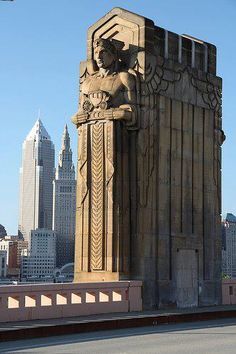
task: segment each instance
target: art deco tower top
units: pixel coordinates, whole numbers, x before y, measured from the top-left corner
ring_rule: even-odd
[[[65,125],[62,137],[62,146],[59,154],[59,158],[58,165],[56,171],[56,179],[75,179],[75,170],[74,165],[72,159],[72,151],[70,147],[70,137],[68,131],[67,125]]]

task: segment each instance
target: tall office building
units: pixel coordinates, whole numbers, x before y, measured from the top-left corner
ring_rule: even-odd
[[[4,237],[2,238],[4,238],[7,234],[6,230],[4,226],[0,224],[0,238]]]
[[[62,147],[59,154],[59,161],[56,170],[55,179],[53,183],[53,189],[54,193],[53,202],[53,229],[57,235],[56,247],[57,259],[57,267],[60,267],[68,263],[74,262],[74,247],[75,225],[76,194],[75,168],[72,159],[72,152],[70,146],[70,139],[67,126],[65,126],[62,138]]]
[[[7,251],[3,250],[0,250],[0,278],[2,278],[6,277],[7,273]]]
[[[223,275],[227,276],[234,279],[236,278],[236,216],[230,213],[227,213],[226,219],[224,220],[222,230],[222,271]]]
[[[40,228],[52,229],[53,190],[54,166],[54,146],[49,135],[40,120],[38,119],[23,143],[22,166],[20,170],[20,196],[19,219],[19,235],[22,235],[26,241],[30,241],[30,231]]]

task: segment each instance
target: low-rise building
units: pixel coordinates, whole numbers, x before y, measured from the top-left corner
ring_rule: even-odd
[[[11,239],[2,238],[1,240],[0,238],[0,251],[5,251],[7,256],[6,261],[7,266],[9,263],[10,248],[10,244],[11,245],[13,241],[9,240]]]
[[[21,239],[20,238],[17,242],[17,266],[20,267],[21,267],[21,258],[25,251],[26,250],[28,249],[28,241],[25,241]]]
[[[3,250],[0,250],[0,278],[5,278],[7,273],[7,251]]]
[[[14,278],[19,278],[20,274],[21,260],[21,255],[22,249],[23,249],[27,248],[28,242],[21,239],[20,239],[16,236],[4,236],[6,237],[0,239],[0,251],[5,251],[6,253],[6,273],[7,277]]]
[[[24,254],[22,255],[21,274],[22,278],[31,281],[29,280],[37,279],[44,280],[49,277],[53,277],[54,271],[56,264],[56,234],[54,231],[45,229],[37,229],[31,231],[29,250],[24,250]]]

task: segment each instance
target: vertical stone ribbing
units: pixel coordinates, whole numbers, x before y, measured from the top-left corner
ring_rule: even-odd
[[[191,191],[192,197],[191,195],[192,200],[191,207],[192,216],[192,220],[191,231],[193,235],[195,231],[194,226],[195,219],[194,204],[194,187],[195,189],[194,180],[194,161],[195,155],[194,157],[195,151],[194,143],[195,133],[195,112],[194,107],[195,106],[191,105],[192,124],[192,152],[191,156],[192,164],[191,168],[192,178]]]
[[[205,109],[203,109],[203,121],[202,140],[202,229],[203,227],[202,235],[202,239],[203,257],[202,261],[203,269],[203,280],[206,280],[206,250],[205,239],[206,229],[204,220],[205,218],[205,189],[206,191],[205,184],[205,137],[205,122],[206,120]]]
[[[104,135],[103,124],[93,124],[91,131],[91,150],[92,154],[91,167],[91,236],[90,234],[91,242],[91,270],[103,270],[104,268],[103,264],[104,256],[103,248],[104,246],[104,148],[103,141]]]
[[[171,275],[171,262],[170,264],[171,247],[171,183],[170,179],[171,173],[171,103],[170,99],[162,96],[158,97],[157,115],[158,119],[157,120],[159,142],[158,161],[158,185],[157,204],[158,216],[157,223],[159,232],[158,247],[158,278],[162,281],[166,281],[170,279]]]
[[[173,132],[172,131],[173,122],[172,118],[173,110],[173,103],[172,99],[166,98],[166,100],[168,100],[170,104],[169,115],[170,127],[169,131],[170,137],[169,146],[169,163],[170,167],[169,180],[169,248],[168,252],[169,256],[169,279],[171,282],[172,278],[172,218],[173,214],[172,209],[172,172],[173,168],[172,159],[172,147],[173,149],[172,136]]]
[[[190,239],[192,232],[192,145],[192,138],[193,140],[192,131],[192,106],[187,103],[183,103],[182,118],[183,116],[182,134],[183,138],[182,139],[182,191],[182,231],[183,235],[186,235],[186,238]],[[185,241],[188,242],[188,240]]]
[[[182,202],[181,187],[181,158],[182,160],[181,154],[181,150],[182,134],[181,125],[182,119],[181,110],[182,106],[180,101],[172,100],[172,112],[171,116],[172,122],[172,129],[171,127],[172,132],[171,153],[171,171],[172,169],[171,178],[171,226],[171,232],[172,236],[176,235],[178,236],[181,232],[181,206]]]
[[[113,252],[113,248],[114,220],[113,222],[114,214],[114,195],[113,197],[114,189],[114,149],[115,145],[114,126],[114,122],[108,122],[106,126],[105,135],[106,162],[105,165],[105,185],[106,191],[105,204],[104,208],[108,211],[105,214],[105,224],[107,237],[105,237],[104,244],[105,242],[104,248],[105,248],[104,252],[106,255],[105,259],[107,271],[112,272],[113,268],[112,259]]]

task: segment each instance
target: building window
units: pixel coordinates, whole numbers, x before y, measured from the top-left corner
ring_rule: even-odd
[[[72,190],[71,186],[60,186],[60,192],[63,193],[71,193],[72,191]]]

